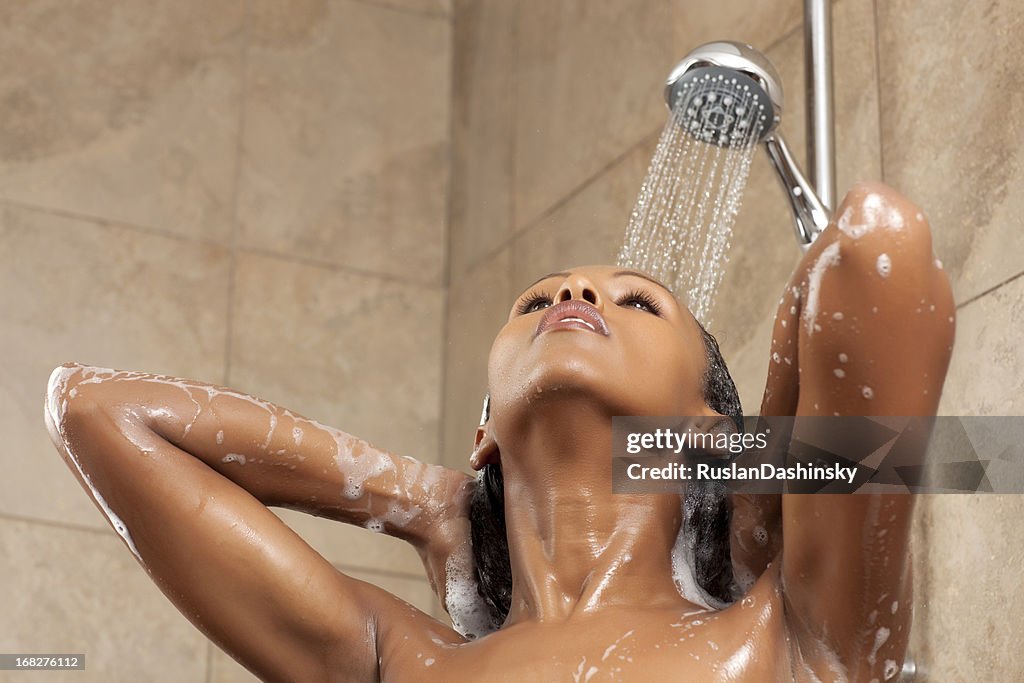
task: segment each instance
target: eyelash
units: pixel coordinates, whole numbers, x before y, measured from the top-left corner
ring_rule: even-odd
[[[519,314],[524,314],[532,311],[528,310],[535,304],[542,301],[546,301],[550,302],[550,298],[540,290],[532,290],[526,294],[521,302],[517,306],[515,311]]]
[[[647,306],[651,313],[661,316],[661,306],[654,297],[645,291],[637,289],[631,291],[617,302],[618,305],[625,305],[635,302],[639,302]],[[517,306],[515,311],[519,314],[525,314],[531,312],[536,312],[530,310],[534,305],[540,302],[545,301],[550,303],[551,298],[541,291],[537,290],[532,290],[526,294],[521,302]]]
[[[620,305],[635,302],[640,302],[647,306],[653,314],[661,316],[661,306],[654,297],[644,290],[637,289],[632,291],[617,303]]]

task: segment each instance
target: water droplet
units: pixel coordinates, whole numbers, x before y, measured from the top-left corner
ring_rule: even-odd
[[[885,253],[883,253],[878,256],[876,263],[876,269],[880,276],[887,277],[891,274],[892,267],[891,258]]]
[[[872,399],[874,394],[871,387],[865,385],[862,389],[862,396],[866,399]]]
[[[837,321],[843,320],[844,316],[845,315],[841,312],[836,311],[838,312],[833,313],[832,318]]]
[[[833,371],[834,375],[838,378],[844,378],[845,376],[845,372],[843,369],[839,368],[835,368]]]

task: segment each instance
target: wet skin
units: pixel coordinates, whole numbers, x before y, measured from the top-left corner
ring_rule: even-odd
[[[508,529],[514,582],[511,614],[502,629],[473,641],[376,587],[340,574],[266,508],[275,504],[374,528],[407,540],[419,550],[434,589],[444,598],[450,569],[468,566],[467,499],[473,480],[465,474],[382,452],[359,439],[260,400],[199,382],[67,364],[52,376],[45,415],[54,444],[163,591],[190,620],[264,680],[750,681],[881,680],[902,662],[909,631],[911,602],[907,543],[912,497],[899,495],[787,496],[736,499],[733,544],[735,558],[759,577],[745,598],[719,612],[705,610],[681,597],[671,577],[670,554],[680,523],[677,497],[611,495],[607,462],[612,414],[714,415],[700,397],[705,352],[695,321],[661,286],[611,266],[587,266],[544,278],[516,302],[489,355],[490,421],[477,431],[472,467],[500,461],[505,475]],[[794,271],[778,309],[762,415],[934,415],[953,342],[953,304],[948,278],[934,260],[928,226],[913,205],[883,185],[859,185],[847,196],[836,217]],[[600,313],[609,333],[570,321],[536,332],[549,306],[584,300]],[[769,531],[755,540],[757,525]]]

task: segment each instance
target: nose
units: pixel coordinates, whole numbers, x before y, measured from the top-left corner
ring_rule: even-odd
[[[598,289],[589,278],[580,274],[574,274],[566,277],[556,293],[554,303],[559,303],[573,299],[585,301],[595,306],[599,311],[603,311],[603,299]]]

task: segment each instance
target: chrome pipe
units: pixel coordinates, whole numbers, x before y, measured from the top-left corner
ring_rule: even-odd
[[[804,0],[804,13],[806,103],[807,163],[809,179],[819,198],[829,211],[835,207],[836,188],[832,72],[831,0]]]
[[[780,132],[776,131],[764,140],[765,147],[771,162],[782,185],[793,214],[797,240],[802,249],[806,250],[814,240],[829,224],[829,211],[816,194],[813,188],[801,172],[786,144]]]

